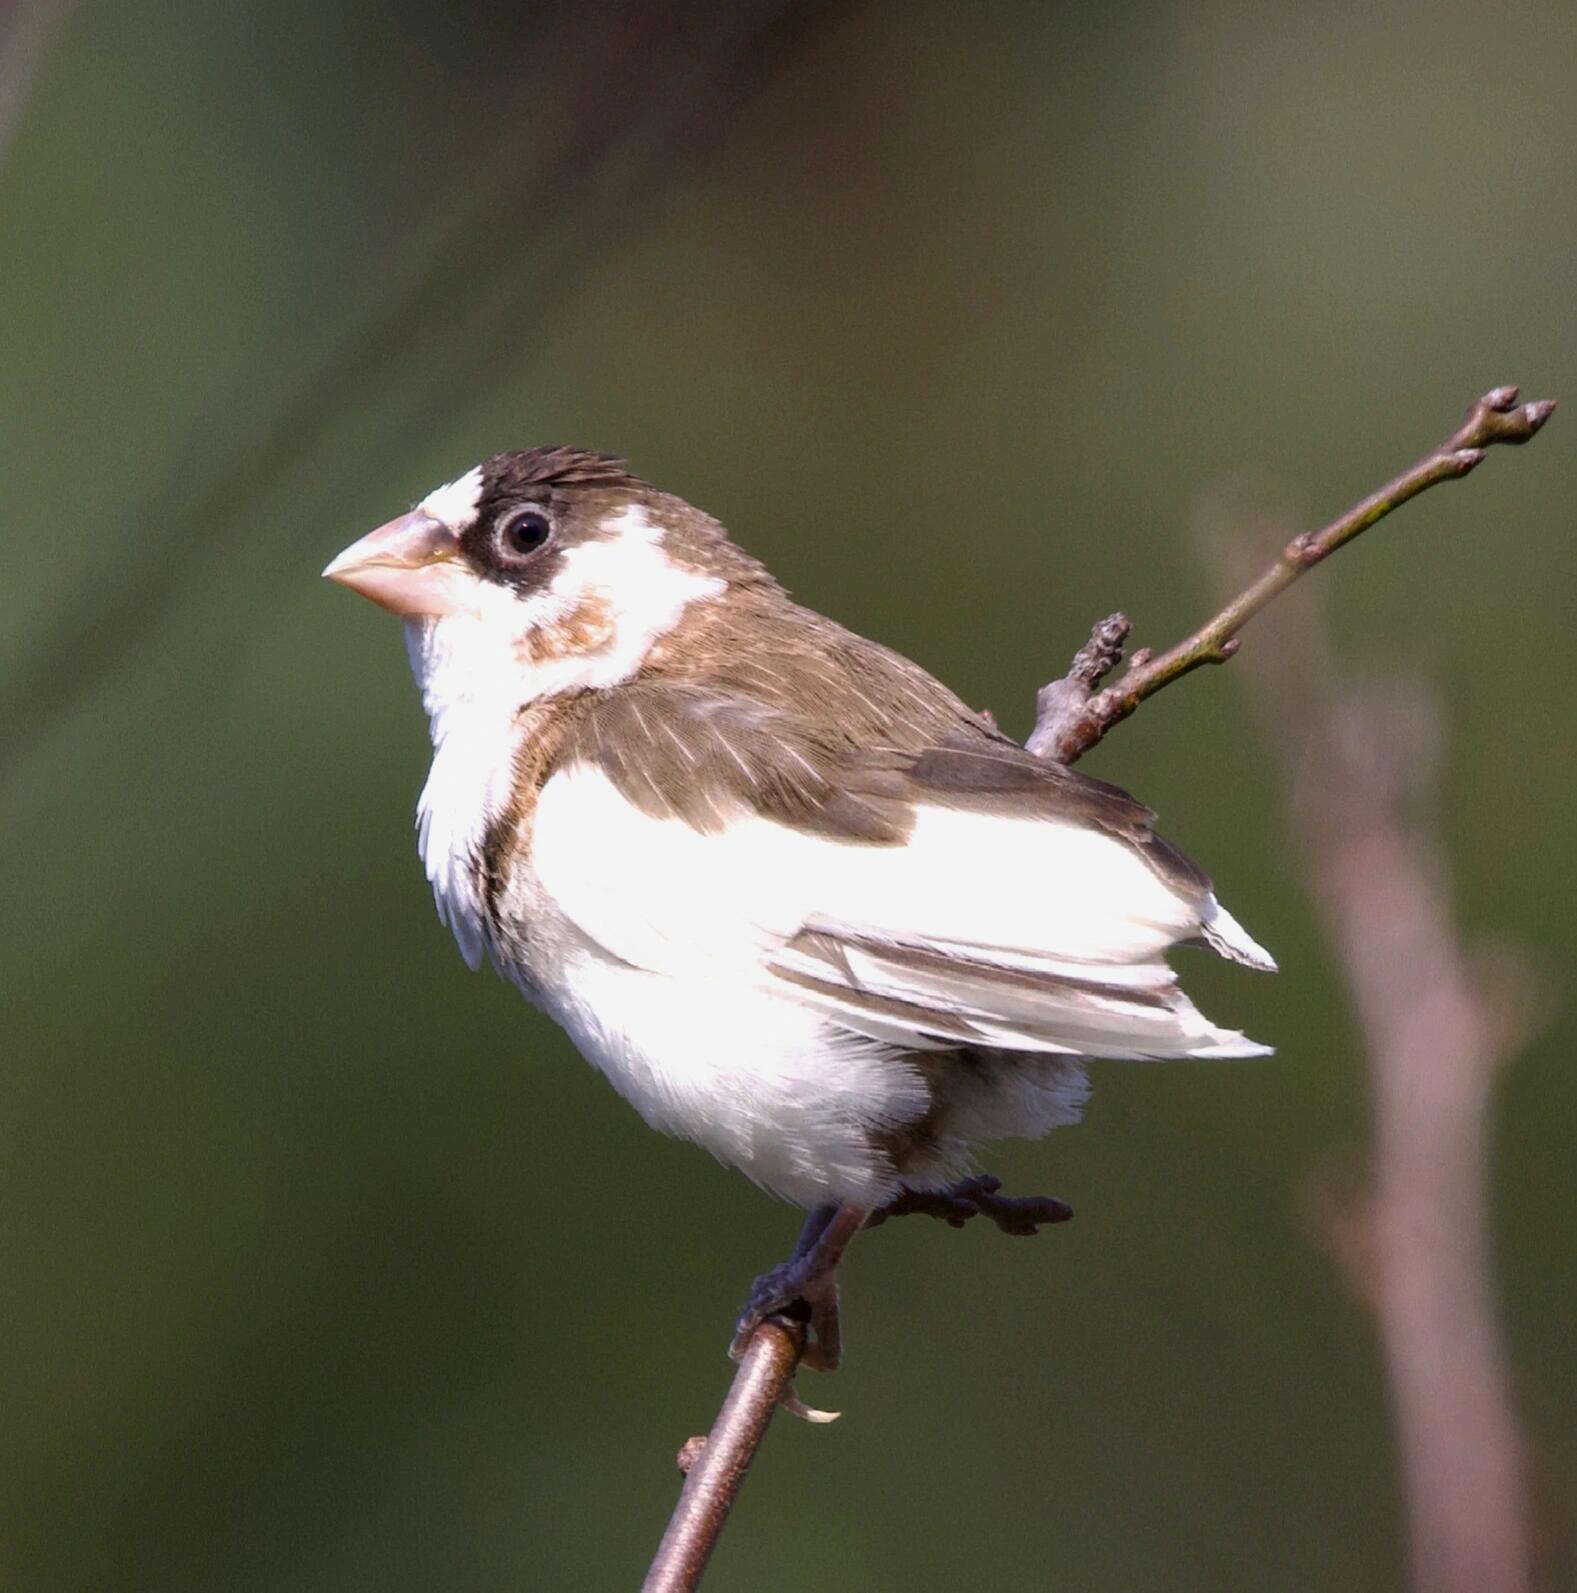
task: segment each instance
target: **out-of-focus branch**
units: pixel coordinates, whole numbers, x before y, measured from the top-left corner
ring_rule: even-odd
[[[1245,681],[1282,773],[1293,828],[1304,853],[1316,907],[1343,973],[1359,1023],[1373,1103],[1370,1192],[1337,1208],[1336,1254],[1350,1270],[1349,1282],[1375,1309],[1396,1430],[1414,1593],[1524,1593],[1530,1579],[1523,1458],[1494,1301],[1486,1224],[1489,1109],[1495,1081],[1526,1028],[1526,985],[1506,956],[1493,960],[1462,944],[1454,925],[1447,854],[1437,818],[1445,725],[1437,700],[1415,680],[1347,682],[1315,617],[1297,605]]]
[[[592,8],[568,8],[548,36],[534,12],[523,12],[512,50],[502,51],[493,81],[475,86],[475,100],[524,110],[496,118],[498,133],[430,216],[416,215],[372,262],[354,314],[326,309],[301,368],[228,371],[156,490],[125,516],[124,561],[48,615],[0,678],[0,779],[91,690],[122,670],[266,509],[326,436],[350,417],[373,416],[368,445],[390,455],[421,446],[437,417],[487,391],[547,343],[547,330],[599,260],[659,212],[674,184],[718,143],[759,90],[827,22],[851,9],[855,0],[644,1],[623,7],[615,30]],[[297,501],[287,514],[305,553],[324,536]],[[419,352],[422,371],[413,393],[408,366]],[[336,443],[341,472],[350,452]]]
[[[1038,700],[1036,725],[1029,742],[1030,749],[1061,763],[1072,763],[1152,694],[1203,665],[1227,662],[1239,649],[1241,629],[1266,605],[1309,570],[1397,508],[1435,484],[1466,475],[1483,461],[1487,448],[1498,443],[1523,444],[1536,434],[1556,407],[1552,400],[1519,404],[1516,386],[1493,388],[1473,405],[1460,427],[1421,460],[1318,531],[1293,536],[1274,563],[1233,598],[1204,626],[1158,657],[1140,649],[1115,685],[1096,689],[1118,661],[1129,630],[1127,617],[1117,613],[1099,623],[1066,676],[1043,689]]]
[[[75,4],[75,0],[17,0],[0,6],[0,158],[6,153],[26,108],[54,35]]]

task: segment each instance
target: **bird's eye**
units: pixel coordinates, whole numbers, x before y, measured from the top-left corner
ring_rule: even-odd
[[[543,548],[551,538],[553,527],[550,517],[539,508],[525,508],[511,513],[498,522],[494,535],[495,547],[499,555],[507,562],[523,560]]]

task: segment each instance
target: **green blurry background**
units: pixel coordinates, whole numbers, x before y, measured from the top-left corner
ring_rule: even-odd
[[[622,1588],[636,1584],[676,1493],[675,1447],[709,1420],[728,1380],[723,1341],[750,1276],[785,1253],[798,1219],[693,1148],[657,1138],[497,979],[467,974],[432,911],[410,833],[427,743],[395,623],[316,577],[344,543],[496,448],[559,440],[607,448],[719,515],[806,600],[914,655],[1016,731],[1093,618],[1122,605],[1152,643],[1192,628],[1210,597],[1189,531],[1210,492],[1243,477],[1310,525],[1434,443],[1488,385],[1577,398],[1577,15],[1569,5],[1102,5],[542,6],[88,0],[53,17],[11,9],[0,123],[0,420],[6,527],[0,601],[0,1036],[1,1586],[34,1589]],[[1368,1316],[1342,1289],[1304,1220],[1310,1178],[1366,1139],[1363,1063],[1234,674],[1275,641],[1272,616],[1233,666],[1168,692],[1088,763],[1144,794],[1285,968],[1274,981],[1194,963],[1206,1006],[1281,1048],[1270,1063],[1100,1068],[1088,1124],[992,1160],[1014,1187],[1066,1195],[1079,1218],[1029,1245],[913,1221],[863,1240],[847,1272],[848,1367],[804,1392],[848,1413],[835,1428],[775,1427],[713,1570],[719,1588],[1385,1589],[1399,1584],[1402,1536],[1387,1414]],[[1547,1022],[1498,1097],[1494,1223],[1507,1332],[1538,1485],[1549,1585],[1570,1572],[1577,1454],[1574,1023],[1562,998],[1572,944],[1574,416],[1425,499],[1323,573],[1345,644],[1423,666],[1443,683],[1454,728],[1446,808],[1465,930],[1526,945],[1544,970]]]

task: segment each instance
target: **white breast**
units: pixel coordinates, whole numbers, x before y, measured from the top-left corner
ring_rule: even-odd
[[[477,968],[489,948],[489,934],[476,886],[476,860],[490,825],[510,801],[517,749],[528,734],[530,706],[556,696],[617,685],[637,673],[653,645],[673,628],[690,602],[719,594],[724,582],[671,562],[661,545],[662,531],[636,504],[608,520],[602,537],[566,550],[562,568],[545,590],[523,596],[504,586],[476,581],[469,610],[406,623],[409,656],[429,718],[435,758],[418,804],[419,847],[442,920],[450,927],[469,966]],[[594,645],[553,654],[526,645],[533,633],[540,634],[590,599],[605,600],[615,621]],[[475,472],[431,496],[424,507],[451,516],[474,512]]]

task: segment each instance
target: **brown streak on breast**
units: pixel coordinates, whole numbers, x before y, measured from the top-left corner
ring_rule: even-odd
[[[520,737],[514,760],[510,800],[487,826],[476,857],[484,914],[496,928],[500,927],[498,904],[515,864],[529,857],[532,825],[539,796],[563,742],[585,713],[588,704],[586,694],[550,697],[522,709],[516,722]]]

